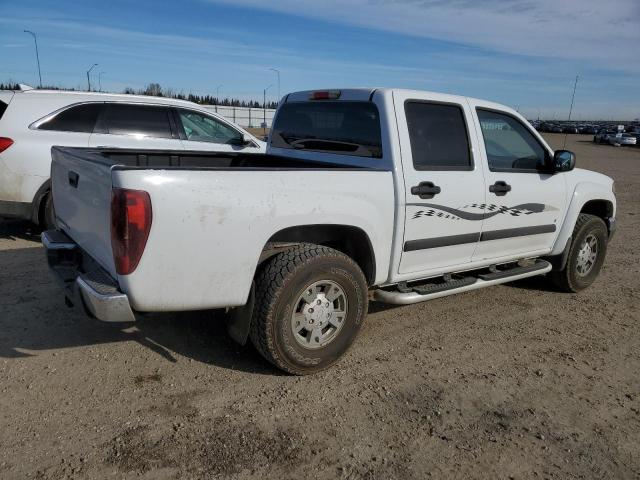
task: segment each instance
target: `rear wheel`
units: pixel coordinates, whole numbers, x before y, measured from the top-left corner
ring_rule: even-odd
[[[566,264],[563,270],[550,272],[550,278],[554,284],[563,291],[575,293],[588,287],[595,281],[603,264],[606,254],[608,238],[608,232],[605,223],[598,217],[587,214],[580,214],[574,228],[573,237]]]
[[[40,227],[44,230],[56,229],[55,215],[52,196],[51,192],[47,192],[42,200],[41,205],[41,212],[39,216],[39,221]]]
[[[268,261],[256,277],[256,298],[250,334],[253,344],[266,359],[279,368],[293,374],[301,375],[315,373],[331,366],[346,352],[357,336],[367,311],[368,301],[367,283],[361,270],[351,258],[331,248],[309,244],[301,244],[277,255]]]

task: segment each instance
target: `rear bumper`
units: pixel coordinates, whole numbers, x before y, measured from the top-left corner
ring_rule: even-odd
[[[135,322],[135,316],[129,302],[127,295],[119,290],[117,284],[104,269],[100,266],[70,238],[63,232],[59,230],[50,230],[42,233],[42,242],[46,250],[47,259],[49,266],[63,286],[66,299],[73,305],[82,305],[86,313],[102,321],[109,322]]]

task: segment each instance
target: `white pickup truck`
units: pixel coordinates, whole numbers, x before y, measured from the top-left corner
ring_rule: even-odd
[[[59,229],[42,233],[50,265],[64,281],[68,301],[83,305],[87,312],[101,320],[128,322],[145,313],[228,308],[230,335],[243,344],[249,337],[265,358],[288,373],[305,374],[323,370],[338,360],[353,342],[365,317],[369,299],[396,304],[408,304],[542,274],[562,290],[576,292],[590,285],[599,273],[614,229],[616,205],[612,180],[604,175],[575,168],[575,155],[565,150],[553,151],[521,115],[506,106],[459,96],[393,89],[347,89],[290,93],[280,101],[266,155],[53,147],[53,195]]]

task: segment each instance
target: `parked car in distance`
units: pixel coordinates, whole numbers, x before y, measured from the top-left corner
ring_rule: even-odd
[[[633,134],[627,133],[620,133],[616,134],[608,135],[608,143],[615,146],[630,145],[636,145],[637,139]]]
[[[53,205],[50,194],[51,146],[58,145],[82,147],[101,146],[144,149],[191,150],[222,152],[264,153],[266,145],[240,127],[192,102],[164,98],[132,95],[38,90],[0,91],[0,215],[28,219],[49,229],[53,224]]]
[[[604,261],[608,242],[615,228],[616,203],[612,178],[575,167],[575,155],[565,150],[554,151],[520,114],[504,105],[455,95],[395,89],[349,89],[293,92],[283,99],[276,113],[266,155],[222,154],[187,152],[178,155],[173,169],[165,169],[167,153],[97,148],[53,148],[53,194],[60,229],[42,233],[49,264],[63,282],[65,295],[101,320],[130,322],[140,313],[231,308],[228,331],[241,344],[249,338],[268,361],[291,374],[319,372],[335,363],[354,341],[366,315],[369,296],[386,303],[410,304],[545,273],[560,290],[576,292],[592,285]]]
[[[593,142],[596,143],[601,144],[608,143],[609,136],[617,134],[616,133],[616,132],[608,130],[600,130],[594,135],[593,140]]]

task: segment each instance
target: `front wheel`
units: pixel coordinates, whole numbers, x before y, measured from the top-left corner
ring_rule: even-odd
[[[310,244],[301,244],[274,256],[261,270],[256,278],[256,297],[250,334],[251,340],[261,354],[274,365],[287,372],[299,375],[315,373],[330,367],[346,352],[356,338],[367,312],[368,300],[367,283],[361,270],[351,258],[331,248]]]
[[[561,270],[551,272],[550,277],[553,283],[562,291],[575,293],[588,287],[595,281],[603,264],[606,255],[608,239],[608,232],[605,223],[598,217],[587,214],[580,214],[574,228],[573,237],[565,267]]]

